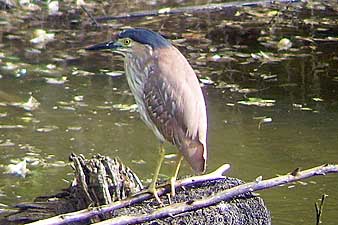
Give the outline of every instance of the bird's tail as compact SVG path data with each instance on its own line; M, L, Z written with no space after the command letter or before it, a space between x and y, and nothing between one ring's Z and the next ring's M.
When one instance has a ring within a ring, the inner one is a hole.
M204 152L206 151L206 150L203 145L203 144L198 141L192 140L184 140L180 148L181 151L184 157L188 162L191 166L194 171L198 174L204 173L206 168L206 160Z

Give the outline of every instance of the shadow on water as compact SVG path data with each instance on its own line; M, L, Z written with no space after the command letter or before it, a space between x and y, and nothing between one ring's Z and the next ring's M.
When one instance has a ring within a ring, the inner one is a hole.
M118 156L139 174L146 182L151 176L158 156L156 139L140 120L124 77L122 58L106 53L87 53L82 49L87 45L107 40L116 32L127 26L146 27L158 31L172 40L188 59L203 83L208 106L209 124L209 153L208 169L213 170L223 163L231 163L232 171L228 174L250 182L262 174L264 178L287 173L298 167L306 168L330 162L337 163L337 129L338 53L337 3L330 1L323 3L313 1L306 3L250 8L232 9L225 12L148 17L104 22L101 28L93 27L89 18L78 7L61 4L61 14L50 16L45 8L37 11L16 9L1 12L0 31L1 36L0 64L0 203L5 205L31 200L37 196L56 192L71 183L72 174L66 163L70 151L87 155L98 153L111 156ZM274 224L313 224L315 215L313 204L323 193L328 194L323 217L323 224L334 224L337 219L337 178L333 175L261 192L272 213ZM116 15L126 11L125 4L110 5L106 2L99 6L94 3L87 5L89 11L97 15ZM150 4L140 1L127 5L130 11L159 9L165 7L186 6L192 4L179 1L170 5L154 1ZM8 165L17 163L25 159L29 170L25 178L7 174ZM162 171L163 177L169 174L174 164L168 159ZM24 104L31 95L38 103L36 109ZM185 165L181 174L191 173L190 169ZM173 154L176 150L172 146L166 146ZM195 6L206 1L194 1Z

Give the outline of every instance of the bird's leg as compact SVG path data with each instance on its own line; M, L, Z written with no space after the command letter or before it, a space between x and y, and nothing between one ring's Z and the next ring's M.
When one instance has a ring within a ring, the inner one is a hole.
M159 174L162 163L164 159L165 154L165 150L162 143L159 147L159 152L160 158L155 171L151 184L149 186L148 191L153 194L155 198L161 205L163 204L159 197L157 193L156 186L157 179Z
M178 174L180 167L183 157L184 156L180 153L178 153L177 156L176 162L176 166L175 171L173 175L170 179L171 193L172 196L175 196L175 184Z

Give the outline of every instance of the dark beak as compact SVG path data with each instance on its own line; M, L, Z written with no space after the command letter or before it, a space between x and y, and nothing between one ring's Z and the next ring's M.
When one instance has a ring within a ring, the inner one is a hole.
M122 47L120 43L112 41L109 42L101 43L90 46L85 48L85 50L99 50L112 49L112 50Z

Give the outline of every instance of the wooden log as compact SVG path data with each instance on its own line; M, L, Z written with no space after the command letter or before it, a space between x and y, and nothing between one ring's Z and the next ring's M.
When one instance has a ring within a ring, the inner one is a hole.
M142 188L140 181L134 173L117 159L97 155L88 160L83 157L72 154L70 158L73 164L75 178L73 184L62 192L55 195L38 197L33 203L22 203L17 205L14 210L9 212L2 219L0 214L0 224L20 224L38 221L34 224L89 224L102 221L111 218L117 218L127 216L148 215L159 210L164 210L149 193L138 193ZM271 224L270 214L262 199L249 192L237 196L228 201L222 201L217 204L195 210L184 212L175 216L167 215L150 220L141 224L214 224L227 224L231 223L238 224ZM175 206L175 204L193 204L194 201L206 198L227 189L245 183L235 178L226 177L222 175L230 166L225 165L212 173L194 178L186 178L177 182L176 196L170 198L165 194L171 192L166 184L159 189L163 203L168 207ZM66 214L61 217L41 220L61 214Z

